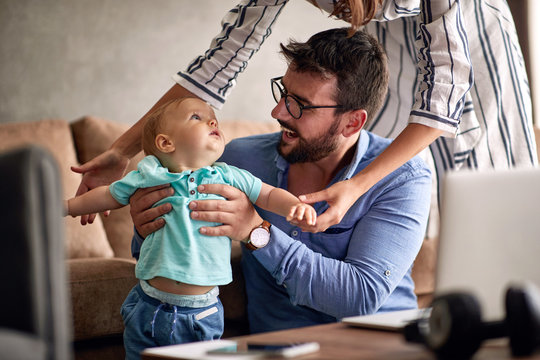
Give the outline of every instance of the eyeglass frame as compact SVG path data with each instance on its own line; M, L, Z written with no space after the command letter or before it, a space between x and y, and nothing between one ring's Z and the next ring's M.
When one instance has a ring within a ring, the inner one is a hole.
M278 81L282 80L283 76L281 76L274 78L270 79L271 83L271 90L274 100L278 103L283 98L285 98L285 105L288 112L294 119L301 119L304 109L330 108L338 109L339 108L343 108L343 105L304 105L293 95L287 93L285 88ZM295 116L291 111L289 106L289 102L288 98L292 98L298 105L299 111L299 116ZM274 92L274 83L276 86L280 93L281 97L277 100L276 95Z

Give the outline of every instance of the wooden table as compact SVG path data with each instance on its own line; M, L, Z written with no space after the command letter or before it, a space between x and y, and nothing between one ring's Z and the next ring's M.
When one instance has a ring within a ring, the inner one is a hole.
M240 346L247 341L268 342L276 342L291 341L295 342L308 341L317 341L320 345L320 352L295 358L296 359L326 359L330 360L343 359L383 359L393 360L408 359L412 360L435 359L435 356L420 345L407 343L399 332L392 332L354 328L341 323L328 324L252 335L233 338L230 340L237 340ZM494 342L488 342L477 352L473 358L475 360L487 359L491 360L504 359L512 359L509 348L503 340ZM163 357L152 355L145 355L142 359L163 359ZM540 354L536 354L531 357L518 359L540 359Z

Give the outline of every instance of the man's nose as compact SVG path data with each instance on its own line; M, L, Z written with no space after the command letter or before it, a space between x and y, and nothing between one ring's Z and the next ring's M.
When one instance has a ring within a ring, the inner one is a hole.
M286 107L285 100L283 96L273 109L271 113L271 116L275 119L287 119L291 117Z

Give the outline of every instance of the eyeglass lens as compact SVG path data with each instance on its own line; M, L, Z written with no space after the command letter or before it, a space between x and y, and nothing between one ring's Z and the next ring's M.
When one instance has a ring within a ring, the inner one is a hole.
M285 99L285 104L288 111L291 116L297 119L301 117L302 111L301 106L295 98L287 94L281 85L275 79L272 83L272 91L274 99L279 104L280 99L284 97Z

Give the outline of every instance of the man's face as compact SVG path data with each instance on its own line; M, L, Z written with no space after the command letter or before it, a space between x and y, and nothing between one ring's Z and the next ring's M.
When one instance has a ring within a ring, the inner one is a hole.
M286 107L284 99L281 99L273 110L271 114L282 126L282 137L277 151L290 163L307 162L314 162L322 159L330 154L339 146L339 119L334 116L335 109L329 108L304 109L300 118L296 119L291 116ZM329 105L336 105L333 97L336 87L336 78L323 79L316 75L298 72L289 69L281 81L286 92L299 100L301 104L306 106Z

